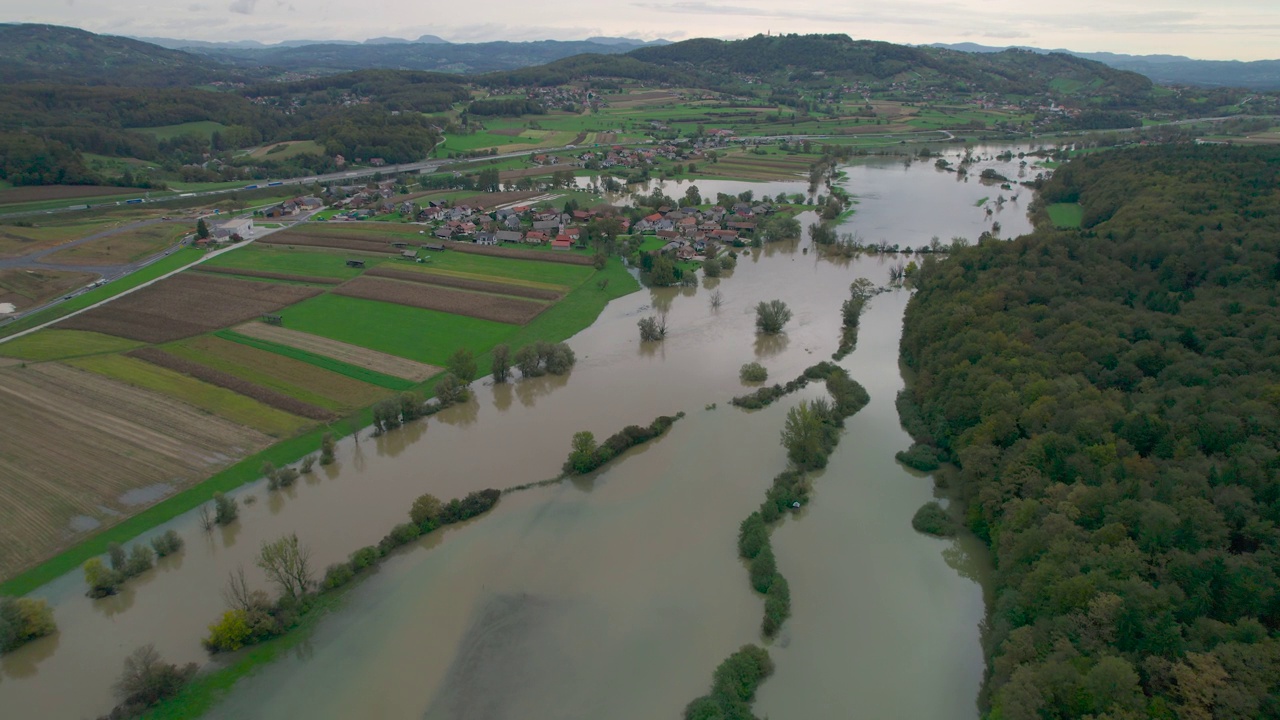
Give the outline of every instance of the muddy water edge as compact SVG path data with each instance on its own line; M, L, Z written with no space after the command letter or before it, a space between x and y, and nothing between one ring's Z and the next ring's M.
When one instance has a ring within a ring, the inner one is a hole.
M694 288L646 290L613 302L592 326L569 341L580 359L572 374L499 386L478 383L471 402L378 438L341 441L337 461L284 492L268 493L260 482L240 489L241 520L207 535L190 514L154 530L176 529L187 541L186 551L129 583L119 596L93 601L83 597L83 580L75 572L33 593L52 602L60 632L0 659L0 706L14 717L92 717L107 710L124 655L150 641L171 662L208 662L198 640L225 606L219 592L228 573L243 564L254 584L267 588L251 562L262 542L295 531L321 567L381 538L423 491L446 499L487 487L504 487L555 476L578 429L602 436L661 414L689 413L669 434L588 478L508 495L489 516L429 537L392 558L351 592L296 653L241 681L214 712L216 717L671 717L706 687L716 663L739 645L758 640L761 606L734 551L736 528L786 461L778 436L788 406L822 392L820 384L757 413L729 408L740 364L757 359L781 382L830 355L837 345L840 303L858 276L882 285L895 258L821 259L806 240L767 246L725 277ZM924 538L910 530L910 514L931 496L931 482L894 464L892 453L910 444L898 424L892 398L902 384L896 350L907 293L899 291L875 297L862 324L858 350L842 363L871 393L872 403L853 418L804 515L786 521L774 536L780 568L792 585L794 615L772 649L779 671L762 689L758 709L778 717L877 717L904 707L917 717L972 717L983 665L977 636L982 609L980 554L963 545ZM998 219L1006 236L1026 231L1027 192L989 217L976 203L1001 192L901 158L853 163L843 183L861 202L841 231L912 246L960 235L972 239ZM796 313L784 336L761 340L754 335L754 304L778 297ZM669 337L659 345L640 344L635 321L658 311L668 312ZM1018 161L977 164L970 174L992 165L1013 178ZM712 309L708 296L718 288L725 303ZM753 185L757 197L775 192L768 183Z

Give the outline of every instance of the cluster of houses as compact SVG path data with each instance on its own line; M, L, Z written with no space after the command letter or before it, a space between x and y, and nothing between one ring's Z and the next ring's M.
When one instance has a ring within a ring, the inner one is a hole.
M324 201L318 197L306 196L288 200L262 211L262 216L269 219L281 219L291 217L308 212L324 208Z
M707 209L687 208L672 209L665 207L658 208L656 212L642 218L632 225L632 232L638 234L652 234L667 241L661 251L672 253L680 259L689 259L702 254L708 244L731 245L742 245L753 235L759 220L775 211L773 203L756 203L738 202L728 209L716 204Z

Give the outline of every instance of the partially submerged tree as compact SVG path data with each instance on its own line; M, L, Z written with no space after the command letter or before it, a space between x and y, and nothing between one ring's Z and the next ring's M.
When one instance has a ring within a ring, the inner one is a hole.
M468 384L474 380L477 372L477 365L472 351L465 348L459 348L450 356L447 366L447 370L460 380Z
M124 717L130 717L166 698L174 696L195 674L198 666L193 662L181 668L171 663L165 663L152 643L138 648L125 658L123 673L113 688L121 703L118 709Z
M505 383L509 379L511 366L510 353L510 347L505 344L499 344L492 349L491 354L492 362L491 367L492 377L495 383Z
M283 594L296 600L306 593L313 582L309 548L300 545L295 532L271 542L263 542L257 564L266 574L269 579L280 587Z
M758 333L769 334L775 334L780 333L785 325L792 318L792 314L785 302L776 299L769 301L761 301L756 307L756 325Z
M0 653L11 651L33 639L50 634L57 629L47 601L30 598L1 597L0 602Z
M664 313L657 317L649 316L641 319L638 323L641 340L645 342L660 341L664 339L667 331L666 322L666 314Z

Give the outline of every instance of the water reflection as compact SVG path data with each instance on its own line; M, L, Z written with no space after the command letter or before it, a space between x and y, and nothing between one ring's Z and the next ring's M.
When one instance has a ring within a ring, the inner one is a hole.
M756 335L754 345L755 354L757 358L763 359L783 353L787 348L790 342L790 336L786 333L771 334L761 333Z
M547 375L531 378L523 378L514 384L516 396L524 407L533 407L537 399L551 394L556 390L565 386L572 374L572 370L568 375Z
M495 408L500 412L504 412L510 408L514 397L514 384L510 382L496 383L492 385L492 397Z
M473 392L465 402L454 405L436 414L433 418L445 424L460 427L466 427L474 424L479 416L480 405Z
M20 654L8 653L0 655L0 682L5 675L16 679L30 677L38 673L40 663L54 654L58 648L61 638L61 633L57 631L49 635L32 641L24 645Z

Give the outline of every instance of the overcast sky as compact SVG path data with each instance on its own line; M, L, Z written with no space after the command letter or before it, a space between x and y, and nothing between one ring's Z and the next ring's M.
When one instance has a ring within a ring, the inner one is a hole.
M428 33L456 42L499 40L574 39L603 35L676 40L698 37L739 38L761 33L845 33L852 37L901 43L960 42L1144 54L1167 53L1206 59L1280 59L1280 3L1275 0L1082 0L1075 2L1032 0L974 0L882 2L847 0L489 0L446 2L439 0L141 0L0 0L0 20L12 22L35 22L70 25L101 33L210 40L365 39L384 35L412 39Z

